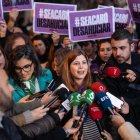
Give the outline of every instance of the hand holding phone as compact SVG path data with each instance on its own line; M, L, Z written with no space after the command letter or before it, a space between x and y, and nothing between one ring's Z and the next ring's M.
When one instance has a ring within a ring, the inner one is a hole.
M41 90L43 91L40 91L32 95L31 94L27 100L28 101L29 100L33 100L35 98L40 98L44 96L45 93L46 95L46 91L45 90Z
M112 105L117 108L120 109L121 109L124 103L123 101L113 95L109 92L106 92L107 95L111 101Z

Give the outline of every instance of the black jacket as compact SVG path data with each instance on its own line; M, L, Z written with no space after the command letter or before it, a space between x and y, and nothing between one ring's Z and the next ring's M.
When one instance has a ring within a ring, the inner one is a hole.
M31 138L25 135L21 129L17 126L8 118L4 116L2 119L2 122L1 122L3 126L3 128L0 128L0 140L64 140L66 138L66 134L63 129L62 127L58 127L54 129L48 133L37 136L38 137Z

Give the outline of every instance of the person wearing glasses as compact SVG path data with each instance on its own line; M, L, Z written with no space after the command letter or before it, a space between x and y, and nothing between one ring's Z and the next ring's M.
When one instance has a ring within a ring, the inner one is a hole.
M45 90L47 93L47 87L50 82L51 82L52 78L52 74L50 70L45 68L41 68L38 58L32 46L28 45L20 45L22 46L17 46L11 53L11 58L9 62L9 67L8 65L9 70L10 82L12 86L13 86L15 90L14 91L13 98L15 102L19 102L22 101L23 97L27 96L28 97L27 95L32 95L40 91Z

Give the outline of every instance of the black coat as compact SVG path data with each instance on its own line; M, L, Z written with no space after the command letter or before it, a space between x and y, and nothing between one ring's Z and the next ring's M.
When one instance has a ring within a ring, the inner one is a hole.
M66 138L66 134L63 129L62 127L57 127L59 128L54 129L48 133L46 134L40 135L34 138L31 138L25 135L20 128L13 123L9 118L5 117L3 117L2 120L2 122L1 122L3 126L3 128L0 128L0 140L64 140Z

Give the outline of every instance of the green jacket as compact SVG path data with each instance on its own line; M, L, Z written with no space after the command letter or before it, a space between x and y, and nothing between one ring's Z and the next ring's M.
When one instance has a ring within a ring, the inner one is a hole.
M42 73L43 71L44 75L37 77L38 82L39 84L40 90L46 90L47 92L47 87L50 82L51 82L52 78L52 74L50 70L48 69L42 68ZM16 83L15 85L14 79L10 79L10 83L13 87L14 88L13 97L14 102L18 102L19 100L27 95Z

